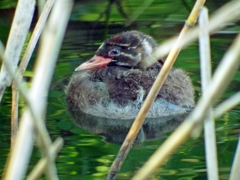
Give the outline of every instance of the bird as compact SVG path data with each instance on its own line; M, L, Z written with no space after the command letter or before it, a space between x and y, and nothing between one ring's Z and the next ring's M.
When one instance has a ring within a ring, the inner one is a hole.
M66 102L72 111L80 111L95 117L123 120L134 119L137 115L144 101L164 63L164 60L156 60L149 66L147 61L153 58L152 54L156 49L158 45L152 37L139 31L133 30L119 33L103 42L97 50L94 56L76 68L66 87ZM194 89L190 78L184 70L173 67L170 72L150 109L146 118L158 118L182 114L190 111L195 106L194 97Z

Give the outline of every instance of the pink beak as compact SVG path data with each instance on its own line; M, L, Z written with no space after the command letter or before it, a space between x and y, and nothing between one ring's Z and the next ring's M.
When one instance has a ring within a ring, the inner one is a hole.
M105 57L95 55L95 56L91 58L91 59L77 67L75 70L76 71L87 70L95 68L100 68L104 67L112 61L112 59L108 58L103 58Z

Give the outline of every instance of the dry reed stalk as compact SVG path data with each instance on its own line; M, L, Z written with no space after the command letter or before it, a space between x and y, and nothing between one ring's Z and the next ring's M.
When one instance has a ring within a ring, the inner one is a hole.
M16 84L14 83L13 82L12 89L12 98L11 115L11 148L13 148L15 142L16 136L17 138L18 126L18 109L19 105L18 107L19 97L19 92Z
M50 12L55 1L56 0L48 0L45 4L43 8L42 12L37 22L32 34L31 39L30 39L27 47L21 62L19 66L20 76L20 80L22 80L22 78L28 64L33 52L38 41L44 27L46 23L46 21Z
M204 7L203 7L200 14L199 19L199 25L202 30L203 28L203 30L199 32L199 39L200 61L201 69L200 67L201 73L201 84L202 88L203 96L207 96L208 91L206 91L211 79L211 60L209 32L204 29L208 24L208 10ZM213 118L213 111L211 106L206 113L206 115L204 121L204 130L205 150L205 154L207 169L208 179L215 180L219 180L218 173L217 149L216 146L217 146L216 141L215 126L215 122Z
M22 179L26 172L27 166L31 153L33 145L34 131L32 116L30 112L30 108L36 113L38 120L43 115L45 111L46 99L46 93L48 90L56 61L63 37L66 26L70 13L72 6L72 1L66 0L58 0L54 7L53 11L51 15L43 37L44 40L42 41L41 48L38 58L37 62L35 75L33 79L32 86L29 94L29 98L31 102L32 107L29 107L24 111L17 138L14 148L9 159L6 170L5 179ZM45 150L47 158L47 165L46 170L48 179L58 179L56 172L56 168L54 162L54 158L49 150L51 142L47 134L44 140L47 144L42 143L43 147ZM45 128L44 121L40 121L36 123L38 123ZM61 17L61 21L59 21L59 17Z
M212 34L217 31L222 29L230 23L228 22L234 22L238 20L239 20L240 14L240 10L239 12L240 6L240 1L231 1L225 5L221 7L212 15L208 24L209 25L203 28ZM177 38L176 36L165 42L156 49L152 56L146 61L150 63L146 66L148 66L152 65L153 64L157 62L153 59L159 59L166 56L170 51L172 47L176 44ZM187 47L190 43L198 38L199 32L203 30L198 27L196 27L190 31L180 43L179 46Z
M224 101L215 108L214 113L214 118L218 118L228 111L235 107L236 106L240 104L240 92L239 92L235 94L226 100Z
M212 17L210 21L208 26L204 28L211 33L212 33L223 28L229 22L233 22L239 19L240 13L239 9L240 7L240 1L232 1L225 5L218 10ZM157 48L153 55L155 59L159 59L159 58L167 55L171 48L175 43L177 38L173 38ZM189 43L197 38L199 33L202 29L196 28L195 29L188 33L179 46L185 46L189 45ZM191 125L187 123L186 127L190 126L190 128L195 126L195 124ZM112 174L112 176L107 178L111 179L109 178L113 178L114 174ZM148 62L151 62L150 58ZM188 132L185 133L188 135ZM218 24L222 23L221 24L221 25ZM152 62L153 63L155 63L156 62Z
M7 70L8 70L9 75L12 77L19 89L23 97L26 102L27 106L29 106L29 111L30 109L31 114L33 117L33 122L35 123L35 127L37 132L40 136L41 139L42 137L48 135L43 132L47 132L48 131L43 131L42 128L41 124L38 123L42 121L41 117L38 117L35 112L35 111L32 107L32 103L30 99L29 98L29 92L26 86L27 85L22 84L18 79L17 73L15 74L13 69L12 67L6 59L5 61L4 54L4 48L2 44L0 42L0 60L2 60L5 65ZM43 139L42 142L44 142ZM46 144L45 146L47 146Z
M31 23L34 11L35 5L35 0L19 0L17 6L12 25L4 54L5 59L9 60L11 65L14 69L14 71L16 70L19 59L28 31L29 28ZM8 72L4 64L1 68L0 77L0 102L1 100L3 95L6 88L6 87L11 86L10 85L12 81L11 77L8 74Z
M3 60L3 64L4 63L9 74L16 82L17 86L18 86L19 90L23 96L25 101L29 108L29 110L33 118L32 119L35 126L36 130L39 135L40 141L40 143L43 143L42 147L43 146L48 147L50 139L47 133L47 131L45 127L41 122L44 120L40 119L42 118L36 115L38 114L34 111L36 110L32 108L32 104L31 100L28 96L29 93L26 86L19 81L16 74L15 74L13 69L12 67L6 59L5 61L5 59L2 52L4 52L4 49L2 44L0 42L0 59ZM6 168L8 165L8 161L6 164ZM13 150L12 148L11 151ZM46 138L47 137L49 138Z
M240 135L239 137L238 144L237 146L235 155L231 171L230 176L230 178L228 179L233 180L239 180L240 178L240 170L239 172L240 166Z
M171 50L161 70L156 79L139 112L135 120L132 125L132 126L119 151L110 169L110 171L108 175L108 179L114 179L116 175L120 169L138 133L142 125L151 106L154 101L164 82L181 49L182 46L178 46L191 27L193 27L195 24L199 15L200 7L202 7L205 2L205 0L197 0L190 15L185 24L178 38L176 43Z
M41 14L43 10L45 4L47 3L45 2L49 0L37 0L38 8L38 13Z
M46 167L47 161L47 157L42 157L30 173L27 177L26 180L32 180L39 179L43 173ZM50 148L50 152L55 159L56 157L58 152L59 152L63 145L63 139L61 138L57 138Z
M21 81L23 77L23 75L25 71L33 52L41 33L44 26L47 18L55 0L48 0L45 5L37 23L35 27L28 45L21 62L19 66L19 69L20 73L18 76L19 80ZM18 126L18 111L19 93L18 88L15 82L16 81L13 81L12 88L12 101L11 120L11 146L12 148L17 134Z
M33 107L31 99L28 97L29 93L26 86L19 81L16 74L14 74L14 72L10 64L5 60L3 55L4 49L2 44L0 42L0 60L3 60L3 64L4 63L9 74L13 79L16 83L17 87L18 85L19 90L23 96L25 101L29 108L30 113L33 118L31 120L33 121L36 131L38 135L39 140L41 147L45 147L46 148L42 151L47 151L44 153L50 156L51 154L47 152L48 150L48 146L50 149L50 138L47 132L46 128L42 122L43 122L43 118L42 120L40 116L37 116L37 112L36 114L35 109L31 108ZM6 163L6 168L4 169L8 169L7 168L9 162Z
M160 166L164 164L169 157L181 144L187 140L192 132L196 126L202 123L205 114L209 108L220 96L229 84L231 79L238 68L240 63L239 61L240 55L240 34L239 34L230 48L223 58L221 62L217 68L212 79L207 88L208 95L202 96L199 101L192 113L189 116L168 138L160 147L149 159L144 165L136 174L132 179L135 180L140 180L145 179L158 169Z

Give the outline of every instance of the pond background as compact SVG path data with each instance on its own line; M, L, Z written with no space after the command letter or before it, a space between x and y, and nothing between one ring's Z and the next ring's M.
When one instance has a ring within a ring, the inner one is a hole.
M99 1L96 3L93 1L75 1L74 8L70 19L57 64L49 93L47 115L46 119L47 127L52 139L60 136L64 138L64 146L60 152L57 161L58 173L60 179L105 179L109 169L115 157L119 150L120 145L104 141L103 137L89 132L75 125L72 118L67 111L64 89L65 85L77 66L91 57L102 42L107 38L119 32L130 30L138 30L150 35L159 43L179 33L195 1L191 0L174 1L164 0L159 1L147 0L143 1L139 0L121 0L121 7L114 4L107 10L109 1ZM206 173L204 143L203 136L196 139L190 139L180 147L163 167L158 170L153 179L207 179ZM228 179L230 169L235 151L240 130L240 108L239 106L234 109L216 121L217 147L218 151L219 171L221 179ZM116 179L130 179L136 171L150 156L161 144L171 132L168 132L159 139L135 144L124 163L122 168ZM0 105L0 155L0 174L2 174L10 146L10 122L11 100L11 89L8 88ZM186 70L192 79L196 94L196 101L201 94L200 85L198 43L196 42L181 52L174 66ZM216 33L211 38L212 61L213 69L218 65L222 57L236 35L240 30L240 22L232 23L225 29ZM5 45L7 39L15 9L16 1L10 0L1 0L0 5L0 39ZM240 90L240 71L238 71L228 89L221 98L218 103ZM230 1L226 0L210 0L205 4L209 9L210 14L221 6ZM37 53L37 48L25 74L25 78L28 83L33 75L33 67L35 58ZM40 156L39 150L35 148L30 164L29 171L35 165ZM20 116L24 106L24 100L20 101ZM132 22L126 21L126 16L135 20Z

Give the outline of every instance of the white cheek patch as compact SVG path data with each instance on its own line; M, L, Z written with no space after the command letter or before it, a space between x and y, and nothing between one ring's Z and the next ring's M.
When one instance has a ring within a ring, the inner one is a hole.
M149 42L148 42L145 38L142 42L143 49L145 50L146 54L152 54L153 50L153 49Z
M128 50L135 49L137 49L137 46L133 46L135 47L128 47Z
M127 63L121 62L117 61L119 62L115 61L118 62L116 64L120 66L130 66L131 68L131 65Z
M135 59L137 57L130 54L122 52L121 51L121 55L122 55L129 58L130 59Z
M141 59L141 54L140 53L134 56L130 54L122 52L121 51L121 55L128 58L130 61L131 59L131 64L128 63L130 62L125 62L121 61L119 62L118 60L117 64L119 65L126 66L134 66L138 64Z

